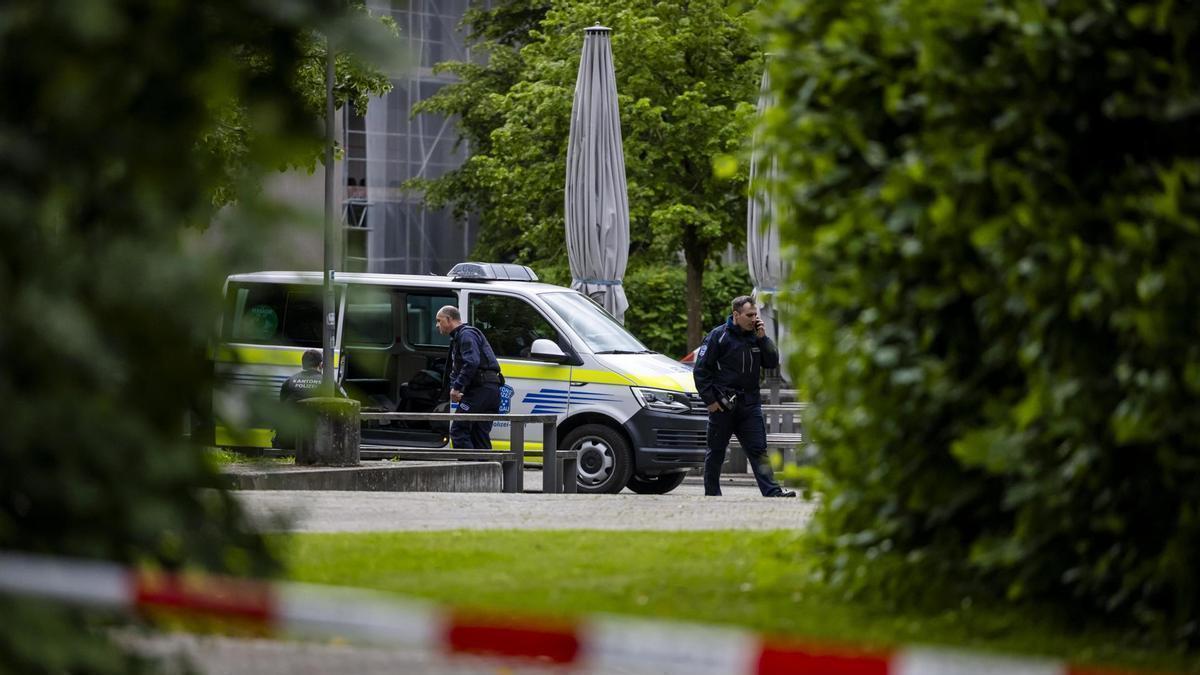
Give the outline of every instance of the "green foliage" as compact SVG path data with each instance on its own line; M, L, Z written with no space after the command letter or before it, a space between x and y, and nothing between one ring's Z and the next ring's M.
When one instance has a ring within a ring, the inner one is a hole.
M648 347L673 358L679 358L687 353L684 289L684 271L682 267L662 265L632 265L624 283L631 306L626 314L626 327ZM704 276L703 308L702 323L706 331L724 321L730 312L729 303L734 297L748 293L752 286L745 265L721 266L711 267Z
M750 28L746 8L724 0L689 0L682 2L635 0L618 5L600 0L561 0L550 3L525 2L471 15L473 29L492 58L487 66L455 62L441 66L463 79L416 106L416 111L459 115L460 138L469 142L472 154L462 167L435 180L414 182L434 207L452 205L460 217L476 213L482 222L476 258L560 265L566 261L563 207L570 116L584 29L600 21L611 28L630 209L631 254L647 261L661 262L681 251L700 269L727 244L744 242L746 166L714 174L713 165L740 155L752 116L762 64L760 48Z
M238 192L256 187L253 181L260 159L247 156L251 147L264 142L275 132L275 120L261 111L250 111L245 100L230 91L215 87L208 92L213 122L198 144L198 151L209 155L223 170L224 178L210 188L213 206L218 207L234 202ZM334 99L337 110L348 104L361 114L365 114L369 97L384 95L392 89L391 81L382 70L353 52L340 51L335 47ZM295 35L301 54L290 81L305 110L315 122L325 119L327 38L312 30ZM323 159L324 148L323 135L312 135L303 142L292 142L273 149L275 169L304 169L312 173ZM271 46L264 42L240 45L232 53L233 64L251 78L273 69ZM394 37L399 33L391 16L375 17L360 3L352 3L358 16L379 21Z
M631 258L623 284L631 305L625 315L625 327L649 348L674 358L679 358L687 353L685 302L685 269L679 265L663 263L652 255ZM736 296L749 293L752 288L747 267L743 264L710 266L703 279L701 326L705 332L725 320L730 311L729 303ZM543 264L536 267L539 279L546 283L567 286L571 284L569 268L564 260L554 264Z
M19 0L0 8L0 90L0 207L0 407L4 412L0 467L0 548L181 568L191 566L239 574L267 574L276 567L262 539L250 531L206 455L181 437L187 410L201 410L213 377L203 352L218 311L221 280L215 258L182 248L181 226L210 218L212 191L226 182L230 167L214 154L194 152L224 119L220 105L236 99L256 125L243 144L238 172L251 178L292 159L294 146L311 148L316 136L310 109L295 85L313 29L339 17L341 2L248 3L215 1L148 4L131 0ZM96 625L108 619L0 597L0 669L16 672L130 672L138 667L108 644ZM250 44L263 59L250 69L240 57ZM236 230L252 237L261 231L247 223Z
M931 580L948 592L1052 599L1083 613L1170 630L1176 638L1200 638L1200 344L1200 149L1194 132L1200 120L1200 6L1195 3L1097 3L1084 0L967 2L779 0L768 13L773 82L781 101L765 125L784 178L774 188L795 214L784 233L804 254L795 263L793 328L804 337L792 369L813 393L814 411L806 422L820 449L830 490L819 522L831 547L830 579L846 588L945 600Z

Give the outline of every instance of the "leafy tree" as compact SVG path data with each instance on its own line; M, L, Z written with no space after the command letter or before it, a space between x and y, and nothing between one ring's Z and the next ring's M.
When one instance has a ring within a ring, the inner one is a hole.
M0 89L0 231L0 410L5 411L0 457L0 550L17 550L251 574L269 573L276 565L203 454L181 437L185 411L197 408L213 382L203 352L218 310L221 282L216 261L195 251L181 252L180 226L206 221L212 213L212 192L226 184L230 165L217 154L196 151L225 119L223 106L236 100L254 133L244 135L237 172L250 180L295 158L294 147L312 148L320 137L309 103L299 90L312 30L338 28L344 40L353 40L359 29L345 23L340 1L298 0L283 5L229 1L149 3L138 0L16 0L0 7ZM97 627L105 618L0 596L0 670L15 672L131 672L141 666L111 647ZM252 69L245 66L248 44L257 55ZM260 231L247 221L238 231L254 236ZM260 214L251 198L243 214Z
M213 206L218 207L231 203L239 191L255 187L245 179L256 175L255 160L247 156L250 147L263 141L260 137L273 133L274 122L269 119L256 119L247 108L246 102L229 92L217 91L211 101L215 122L199 142L200 151L208 154L224 169L224 178L211 188ZM365 114L370 96L382 96L392 89L391 82L383 70L357 53L343 50L335 54L334 100L336 109L351 104L359 114ZM291 80L291 84L313 121L324 120L326 100L326 37L311 29L298 37L302 57ZM311 173L323 159L324 147L323 136L316 135L303 142L293 142L287 147L277 149L279 156L276 161L280 170L305 169ZM270 67L271 56L268 47L260 44L242 44L232 52L236 64L252 75ZM394 37L398 29L390 16L372 17ZM361 2L351 3L354 12L361 17L371 17L370 13Z
M624 281L628 294L637 299L626 312L626 326L649 348L674 358L683 357L689 350L686 337L687 321L679 291L685 282L685 270L679 266L644 264L632 265ZM714 326L724 321L729 312L729 301L738 295L746 293L751 284L746 265L717 265L707 268L704 278L701 326Z
M482 221L479 251L490 257L565 268L563 189L570 114L584 29L600 20L611 28L628 184L632 254L662 264L682 250L686 261L687 344L694 346L700 341L703 269L729 243L740 243L744 237L745 171L731 157L740 153L752 117L762 59L745 10L739 4L720 0L659 1L637 0L617 7L600 0L562 0L552 3L534 30L521 37L522 21L503 23L503 31L492 25L495 14L475 14L474 30L492 51L489 66L457 63L445 65L463 79L417 107L417 111L462 115L461 137L471 143L472 156L458 169L436 180L415 182L433 206L454 205L460 216L475 213ZM531 2L521 19L532 21L541 5ZM720 158L726 166L722 173L714 172L713 165Z
M793 326L804 339L793 370L812 391L816 412L808 422L831 485L819 520L832 548L828 577L845 588L943 598L935 589L1057 601L1085 615L1172 629L1174 638L1198 639L1200 596L1200 301L1200 151L1195 130L1200 120L1200 5L1193 3L1122 3L955 0L951 2L779 0L769 12L774 85L780 102L766 129L783 174L776 193L793 212L784 234L804 254L795 262Z

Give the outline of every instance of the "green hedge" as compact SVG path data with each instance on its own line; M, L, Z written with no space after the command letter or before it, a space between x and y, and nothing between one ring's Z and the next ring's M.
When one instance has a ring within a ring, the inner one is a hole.
M1200 3L993 0L776 0L768 12L773 81L781 104L768 118L767 136L784 175L775 188L792 213L784 235L802 251L795 268L795 325L805 337L792 369L814 394L808 429L819 444L830 488L819 521L830 550L828 578L850 590L952 599L976 593L1056 602L1087 616L1166 629L1196 641L1200 627L1200 249Z
M315 0L292 3L285 9L239 2L155 3L116 0L85 5L51 0L19 0L0 9L0 148L0 363L0 550L252 575L272 574L279 566L204 452L184 438L185 412L203 409L214 375L204 350L220 308L221 266L264 245L260 223L232 213L225 258L183 248L186 226L210 220L213 189L224 180L226 166L199 149L221 129L220 109L236 96L266 129L241 157L248 178L279 165L297 148L320 141L302 98L292 88L301 61L300 40L343 8ZM107 627L120 617L0 594L0 673L131 673L151 666L112 643ZM236 61L249 44L259 49L252 65Z
M681 266L655 265L642 265L631 269L623 280L630 306L626 313L626 327L648 347L673 358L680 358L689 352L686 339L685 269ZM735 296L751 293L752 287L746 265L720 265L707 268L703 282L703 329L705 333L723 320L730 313L729 304Z

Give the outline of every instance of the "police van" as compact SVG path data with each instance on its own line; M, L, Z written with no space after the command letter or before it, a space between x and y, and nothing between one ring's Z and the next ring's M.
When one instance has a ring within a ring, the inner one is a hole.
M643 494L663 494L680 485L687 470L704 464L707 413L687 367L648 349L593 300L568 288L540 283L531 268L515 265L462 262L445 277L339 272L335 282L335 364L342 387L368 411L428 412L448 408L445 378L449 339L437 331L435 317L441 306L458 306L464 320L482 330L498 358L505 379L501 412L558 415L558 446L578 451L578 487L580 492L615 493L626 487ZM323 299L321 272L259 272L228 277L219 346L213 354L218 385L212 402L218 419L237 422L215 428L215 444L228 447L270 447L274 424L249 403L250 396L274 401L284 380L299 370L303 351L321 348ZM441 447L448 443L444 423L364 421L361 443L374 446ZM526 462L541 463L541 425L526 427ZM495 449L509 448L509 424L499 422L491 433Z

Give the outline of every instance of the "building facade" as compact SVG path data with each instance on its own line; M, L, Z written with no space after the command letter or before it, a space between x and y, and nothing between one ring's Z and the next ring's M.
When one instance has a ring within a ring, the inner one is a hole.
M466 259L476 239L477 224L456 222L449 209L432 210L423 206L421 194L402 186L412 178L436 178L459 166L466 157L469 148L456 145L457 135L453 119L434 114L411 115L412 106L454 80L452 75L433 73L435 64L450 60L462 61L471 59L465 32L458 29L470 0L369 0L368 5L374 13L390 15L398 25L406 54L404 69L391 74L393 89L387 96L372 98L364 116L349 108L344 111L343 130L345 197L342 210L344 270L420 274L444 274L453 264Z

